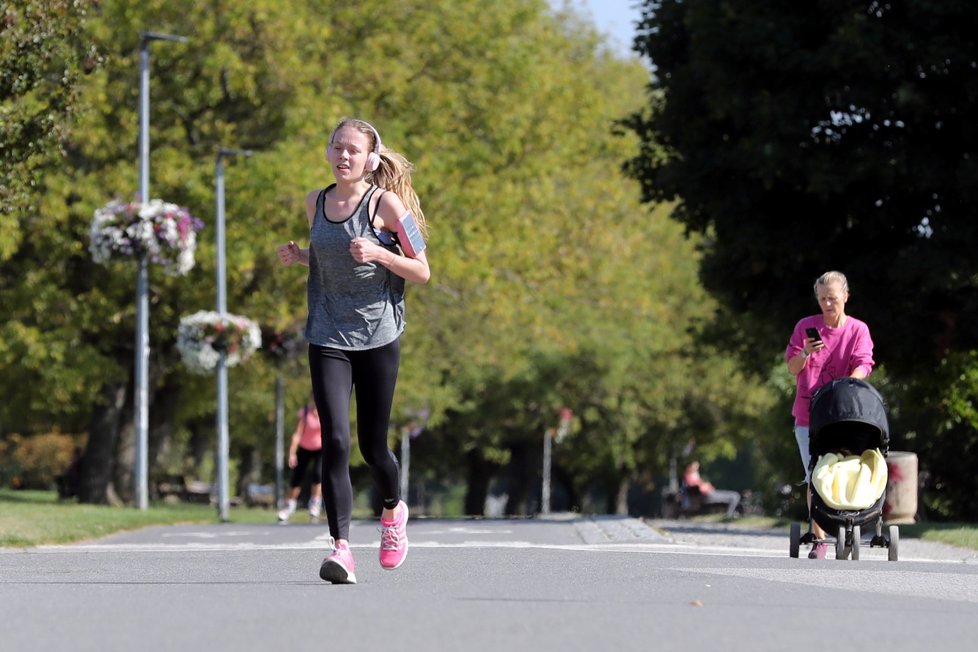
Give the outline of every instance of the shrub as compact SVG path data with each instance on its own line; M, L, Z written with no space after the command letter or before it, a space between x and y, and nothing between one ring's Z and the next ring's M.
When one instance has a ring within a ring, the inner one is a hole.
M72 460L75 449L79 446L78 437L57 432L52 432L26 436L15 434L0 443L0 482L14 489L50 489L55 486L56 477L65 472Z

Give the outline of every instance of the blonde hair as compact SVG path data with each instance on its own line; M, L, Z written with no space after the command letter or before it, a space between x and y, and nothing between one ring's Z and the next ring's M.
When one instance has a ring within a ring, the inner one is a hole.
M367 172L365 179L374 184L397 195L414 217L422 234L427 238L427 226L418 195L413 187L411 174L414 168L413 164L402 155L390 149L378 142L379 132L369 122L356 118L344 117L337 124L330 137L330 143L335 133L344 127L351 127L365 135L370 143L370 151L375 153L379 148L380 164L374 172Z
M816 279L814 286L814 292L817 300L819 286L827 286L833 283L839 283L844 294L849 294L849 289L847 279L843 273L838 271L829 271L824 273Z

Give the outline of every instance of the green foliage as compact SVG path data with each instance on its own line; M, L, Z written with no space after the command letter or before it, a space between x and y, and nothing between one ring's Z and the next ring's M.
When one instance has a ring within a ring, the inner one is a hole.
M54 486L56 476L64 473L72 459L73 453L77 445L77 438L57 432L53 432L24 437L16 434L0 441L0 486L8 486L20 489L49 489Z
M97 50L82 36L87 13L97 3L92 0L10 0L0 5L0 225L0 263L11 256L27 233L21 221L29 217L36 207L36 194L42 169L60 159L62 146L70 137L70 120L78 109L77 94L81 76L91 72L99 63Z
M217 147L252 147L256 156L226 160L227 268L228 309L259 322L266 332L300 331L305 318L305 270L279 266L273 250L278 243L308 238L303 197L330 181L322 153L331 128L344 114L369 118L379 129L387 146L403 153L416 165L414 180L430 223L431 283L408 289L407 324L393 425L396 433L425 407L431 413L411 471L446 481L466 482L466 455L499 467L523 452L534 469L540 438L565 404L578 414L570 435L559 445L558 461L579 486L597 485L609 496L636 473L664 470L668 457L692 429L715 456L732 457L771 402L766 386L752 386L728 351L698 344L696 336L718 308L698 284L700 238L687 239L669 214L671 205L642 206L639 184L622 176L621 162L638 154L639 142L619 121L641 108L647 71L638 61L611 57L591 28L572 13L552 13L547 3L504 0L487 5L450 1L353 4L339 1L219 0L215 2L110 0L99 4L85 34L106 59L79 87L80 112L63 166L45 171L36 218L19 222L28 233L3 266L0 300L9 312L0 337L0 388L9 399L0 407L0 425L30 434L59 423L66 431L85 432L108 384L130 382L134 341L134 266L120 262L104 268L91 262L86 240L93 211L114 197L132 198L137 189L139 33L143 29L188 36L189 43L151 43L151 195L186 207L206 225L198 235L197 266L184 278L150 272L152 474L208 475L214 424L214 381L186 373L175 348L178 320L215 302L214 157ZM274 384L280 372L285 380L287 422L308 396L308 373L301 353L283 360L258 356L229 372L232 457L243 459L255 448L269 478L273 452Z
M876 345L875 357L893 381L894 430L898 441L912 440L914 431L952 441L937 424L955 420L953 447L966 468L975 467L978 434L960 392L962 384L944 375L942 360L978 350L978 264L973 253L978 240L975 148L974 110L978 89L977 15L967 2L911 3L844 2L786 5L775 10L764 1L707 3L665 0L645 2L636 46L656 64L646 107L628 122L642 140L642 152L628 163L629 174L640 181L646 201L678 200L675 216L689 231L703 236L702 282L723 308L707 337L741 353L744 366L765 376L770 357L757 352L781 350L796 319L818 311L811 298L812 281L823 271L840 268L849 277L852 297L848 312L869 322ZM971 472L955 473L945 484L958 484L963 496L978 490ZM974 514L967 501L956 498L947 503L947 515ZM945 456L926 457L922 465L943 476Z
M978 509L973 500L978 484L973 472L974 461L978 458L978 441L975 405L978 401L978 354L969 351L948 354L930 376L930 385L908 382L894 383L890 389L898 402L897 422L901 427L895 438L897 447L917 452L924 490L920 513L934 519L978 519Z

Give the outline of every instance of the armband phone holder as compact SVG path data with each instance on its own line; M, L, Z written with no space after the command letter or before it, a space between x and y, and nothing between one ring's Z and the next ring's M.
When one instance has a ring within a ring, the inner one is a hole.
M410 257L415 257L425 249L426 245L413 214L409 211L399 218L397 228L398 242L405 254Z

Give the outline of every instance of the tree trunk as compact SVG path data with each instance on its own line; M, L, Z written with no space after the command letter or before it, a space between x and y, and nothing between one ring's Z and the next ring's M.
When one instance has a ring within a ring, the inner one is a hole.
M173 425L172 416L179 398L179 389L174 386L163 386L158 392L152 403L154 408L150 413L148 452L149 468L149 496L154 499L158 498L157 483L164 480L167 474L166 466L171 454L171 449L173 437Z
M489 487L496 465L487 461L479 451L473 449L466 454L467 472L467 487L464 502L464 513L468 516L483 516L485 512L485 506Z
M243 445L240 449L239 469L237 486L236 487L237 496L247 496L247 486L253 483L258 485L261 481L261 475L262 467L260 451L253 445Z
M527 503L527 498L531 481L540 477L536 474L531 472L529 466L530 462L526 444L521 444L512 447L509 474L509 486L510 490L505 510L506 516L525 516L530 509Z
M574 511L578 512L582 511L582 505L574 484L573 477L560 465L554 463L552 472L554 480L554 488L563 491L555 491L552 499L552 503L554 511Z
M190 431L190 445L193 462L192 463L193 467L190 471L193 475L194 479L202 480L210 480L210 478L203 478L199 477L202 468L209 455L213 452L211 446L215 427L213 421L206 421L198 418L188 423L188 427Z
M631 485L632 475L622 470L615 499L614 514L619 515L628 515L628 496Z
M110 487L113 477L114 454L119 427L127 397L126 383L114 383L103 386L101 393L101 399L93 408L91 425L82 463L79 491L79 501L83 503L110 504Z
M120 499L130 504L135 502L135 470L137 443L135 419L135 404L130 400L120 425L115 454L115 464L113 486ZM149 420L147 432L146 450L147 472L146 480L152 495L154 461L153 448L154 428L158 428L165 421L169 420L169 413L157 415L158 392L162 370L164 366L161 359L150 359L148 372L147 405ZM136 394L135 377L131 393Z
M114 454L115 461L113 472L113 490L124 503L133 503L135 498L135 487L136 437L134 419L134 407L130 401L124 406L118 432Z

